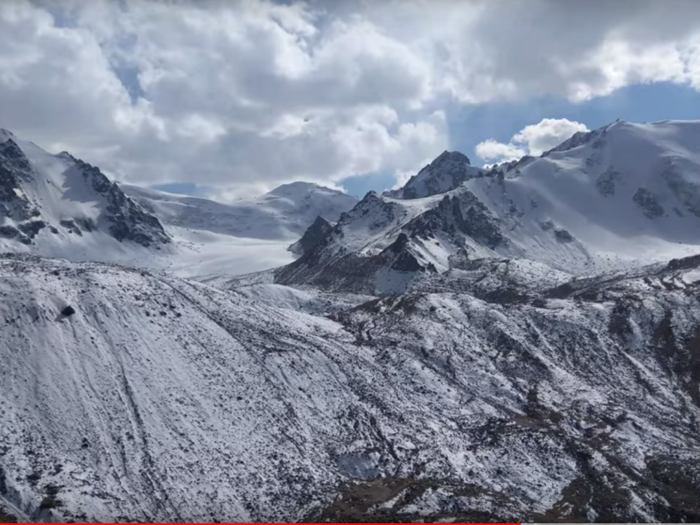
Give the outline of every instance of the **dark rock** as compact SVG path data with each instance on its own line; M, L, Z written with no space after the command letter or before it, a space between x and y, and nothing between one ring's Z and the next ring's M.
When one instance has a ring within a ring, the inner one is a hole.
M36 485L37 483L41 478L41 473L39 472L34 472L30 474L26 478L32 486Z
M597 178L596 182L596 186L598 190L604 197L608 197L614 195L616 190L616 181L618 181L620 177L620 173L613 171L606 171Z
M40 509L50 509L54 508L58 506L56 501L54 498L50 496L45 496L42 500L40 504Z
M0 237L12 239L17 237L21 234L19 230L13 226L8 225L0 226Z
M36 220L24 222L18 225L19 229L26 235L31 239L37 235L39 231L46 227L46 223L42 220Z
M71 306L69 305L67 306L61 310L61 314L64 316L70 316L76 313L75 309Z
M422 169L418 174L413 176L399 192L402 198L409 199L434 195L450 189L456 188L471 177L466 170L470 163L469 157L459 152L451 152L445 151L430 164ZM423 187L418 190L421 183Z
M301 239L289 247L289 251L296 254L301 255L308 253L315 249L331 231L334 227L329 222L320 216L318 216L314 222L305 232Z
M554 229L554 235L558 242L567 243L573 242L574 238L566 229L560 228Z
M656 197L652 192L645 188L640 187L635 193L632 200L639 206L645 216L651 219L657 218L663 216L665 212L664 208L659 204Z
M675 196L684 206L686 210L700 218L700 185L685 179L681 173L679 173L673 165L669 165L662 174L662 178L667 182L668 186ZM679 213L676 209L678 215Z

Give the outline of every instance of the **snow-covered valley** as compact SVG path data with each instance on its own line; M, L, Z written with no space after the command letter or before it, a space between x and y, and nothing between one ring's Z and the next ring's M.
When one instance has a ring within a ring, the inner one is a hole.
M0 229L5 226L0 268L0 510L22 520L105 521L700 521L700 199L700 122L666 122L642 125L620 122L573 138L543 155L487 170L472 167L464 155L445 152L398 191L369 194L356 204L339 192L306 185L285 186L255 200L231 205L113 184L71 156L53 156L5 132L0 159Z

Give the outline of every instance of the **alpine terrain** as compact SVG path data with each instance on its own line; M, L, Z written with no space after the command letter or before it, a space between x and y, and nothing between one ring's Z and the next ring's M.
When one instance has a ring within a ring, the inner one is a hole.
M349 210L359 201L356 197L311 183L297 182L283 185L257 198L237 201L227 204L196 197L178 195L121 183L120 188L133 199L160 218L165 224L174 226L223 234L239 237L275 240L280 239L298 239L318 216L333 222L337 221L341 213Z
M431 522L498 521L699 522L700 512L700 120L638 124L620 121L594 131L579 133L544 155L489 168L474 167L463 153L444 152L400 188L382 194L371 192L354 204L324 190L293 183L253 201L222 205L110 183L97 169L67 155L52 156L5 133L0 149L0 227L5 228L0 269L0 515L31 521L368 521ZM177 269L148 262L159 257L178 258L184 230L216 235L285 238L289 263L244 275L220 265L215 273L191 268L190 279ZM145 259L112 257L124 247ZM103 247L103 257L89 258L91 246ZM86 250L80 258L57 245ZM61 223L70 220L81 229L79 235Z
M276 267L295 260L288 248L319 216L335 222L341 213L350 210L357 202L356 197L310 183L299 182L283 185L256 199L226 204L206 199L172 194L110 181L100 170L65 152L53 155L5 130L0 130L0 250L85 261L119 262L128 265L170 270L187 276L220 273L233 275Z
M172 242L159 220L132 201L98 169L65 152L52 156L32 143L21 140L8 131L0 129L0 247L5 251L29 251L42 255L86 259L99 259L110 260L118 257L130 248L144 255L149 248L159 250Z

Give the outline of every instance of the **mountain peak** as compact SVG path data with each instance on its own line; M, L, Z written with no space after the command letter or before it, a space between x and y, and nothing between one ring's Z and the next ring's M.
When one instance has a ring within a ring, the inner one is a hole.
M313 223L309 227L301 238L300 240L288 247L288 250L300 256L311 252L318 244L322 242L326 235L332 230L333 226L329 221L319 215L318 215Z
M294 182L283 184L268 192L266 195L271 195L285 197L296 196L314 191L322 190L329 191L337 191L314 183L303 181L294 181Z
M16 138L12 133L2 129L0 133L5 140L0 143L0 223L4 223L0 235L0 249L7 251L24 250L23 246L32 245L39 253L52 255L91 249L91 245L97 242L95 236L111 237L119 242L130 241L145 247L167 244L171 241L156 217L147 213L122 193L99 169L69 155L51 155L34 144ZM101 246L100 251L110 250ZM117 252L122 250L112 245Z
M10 137L7 137L0 145L3 156L8 158L15 159L24 159L25 155L20 147L14 139L14 136Z
M405 186L398 191L388 194L388 196L397 196L404 199L412 199L426 197L455 189L465 181L475 175L479 170L471 166L469 158L461 152L445 150L428 165L423 168L418 174L411 177Z
M430 165L438 165L446 163L455 162L464 162L468 165L470 165L470 159L464 154L458 151L452 151L444 150Z

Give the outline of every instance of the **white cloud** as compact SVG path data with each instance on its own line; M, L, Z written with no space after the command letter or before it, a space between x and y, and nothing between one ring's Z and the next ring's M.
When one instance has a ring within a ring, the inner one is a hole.
M477 155L487 162L500 162L520 158L527 154L527 151L518 146L511 143L507 144L498 142L492 139L489 139L480 143L474 148Z
M578 131L588 131L587 127L581 123L564 119L543 119L539 123L527 126L513 136L507 144L490 139L478 144L474 150L486 163L499 163L517 159L527 155L537 156L553 148L569 138Z
M180 0L172 3L149 0L3 0L0 4L0 124L48 147L65 148L126 180L138 183L193 182L227 191L247 186L264 187L299 178L328 183L373 172L404 174L413 172L450 145L443 109L453 102L478 102L549 95L580 101L607 94L630 83L663 80L688 84L700 90L700 2L689 0L591 2L587 0L475 0L465 2L414 0L274 3L266 0ZM477 146L484 158L507 158L541 150L569 129L553 123L522 131L522 137L506 145L488 141Z
M584 131L588 131L588 129L584 124L564 118L560 119L555 119L545 118L537 124L527 126L512 138L512 142L524 145L530 155L538 155L556 146L577 132Z

